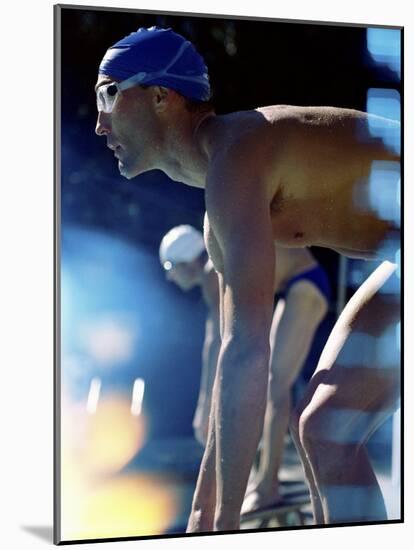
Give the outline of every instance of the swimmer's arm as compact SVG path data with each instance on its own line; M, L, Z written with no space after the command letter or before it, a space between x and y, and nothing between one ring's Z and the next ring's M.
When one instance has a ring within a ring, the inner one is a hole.
M199 396L193 423L193 427L195 432L196 437L202 445L206 445L207 434L211 404L213 386L219 352L221 343L220 332L219 301L219 288L217 274L213 271L210 276L211 281L207 290L204 294L204 299L208 308L208 314L205 329L205 334L202 357L202 369Z
M216 454L215 431L215 409L214 404L216 401L215 396L215 377L218 355L221 343L220 322L220 298L221 298L219 281L222 277L219 275L215 275L214 284L214 288L210 288L207 296L204 292L204 298L209 308L209 315L213 317L214 329L214 350L210 347L209 365L203 364L203 373L205 372L209 379L207 384L211 384L209 411L209 417L207 435L207 440L203 457L193 498L192 506L187 528L187 532L201 532L212 531L214 526L214 518L216 499ZM209 372L204 370L206 366ZM213 352L215 356L213 359Z
M214 389L216 438L217 451L216 456L217 497L215 516L215 530L238 529L241 509L249 474L262 431L266 400L269 353L269 334L272 316L275 252L273 241L268 199L265 187L260 181L256 170L249 170L248 166L240 166L240 157L238 152L233 163L225 158L216 162L207 182L206 202L209 219L222 253L223 264L221 321L223 334Z

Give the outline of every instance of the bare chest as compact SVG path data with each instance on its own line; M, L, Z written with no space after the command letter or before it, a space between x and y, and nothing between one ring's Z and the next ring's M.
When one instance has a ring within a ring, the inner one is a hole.
M292 248L300 248L312 245L318 239L322 226L326 226L329 215L329 205L326 200L322 205L320 199L310 197L292 196L291 197L278 193L273 200L270 206L270 211L272 230L274 241L281 246Z

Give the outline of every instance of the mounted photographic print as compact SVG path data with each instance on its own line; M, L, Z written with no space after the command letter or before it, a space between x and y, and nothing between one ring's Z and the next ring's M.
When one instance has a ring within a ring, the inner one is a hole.
M401 316L402 256L401 251L402 75L403 27L363 25L59 5L55 9L55 544L80 543L225 533L286 530L402 522L401 451Z

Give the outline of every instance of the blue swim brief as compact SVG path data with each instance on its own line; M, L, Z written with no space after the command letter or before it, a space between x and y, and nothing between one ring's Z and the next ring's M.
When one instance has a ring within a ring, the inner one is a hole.
M308 270L304 271L293 277L289 280L283 289L279 294L282 297L286 297L291 287L296 283L302 280L308 281L314 284L320 291L325 298L329 302L331 298L331 289L329 281L325 270L319 265Z

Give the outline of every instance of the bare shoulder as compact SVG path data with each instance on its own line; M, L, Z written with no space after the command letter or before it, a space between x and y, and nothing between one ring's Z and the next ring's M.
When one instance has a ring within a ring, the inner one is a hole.
M276 180L273 166L277 157L278 141L275 137L273 121L256 110L231 113L227 115L217 116L210 129L207 148L209 161L206 186L206 198L222 200L228 193L234 198L235 191L239 197L243 189L249 189L253 186L256 191L265 189L270 199L273 195Z

